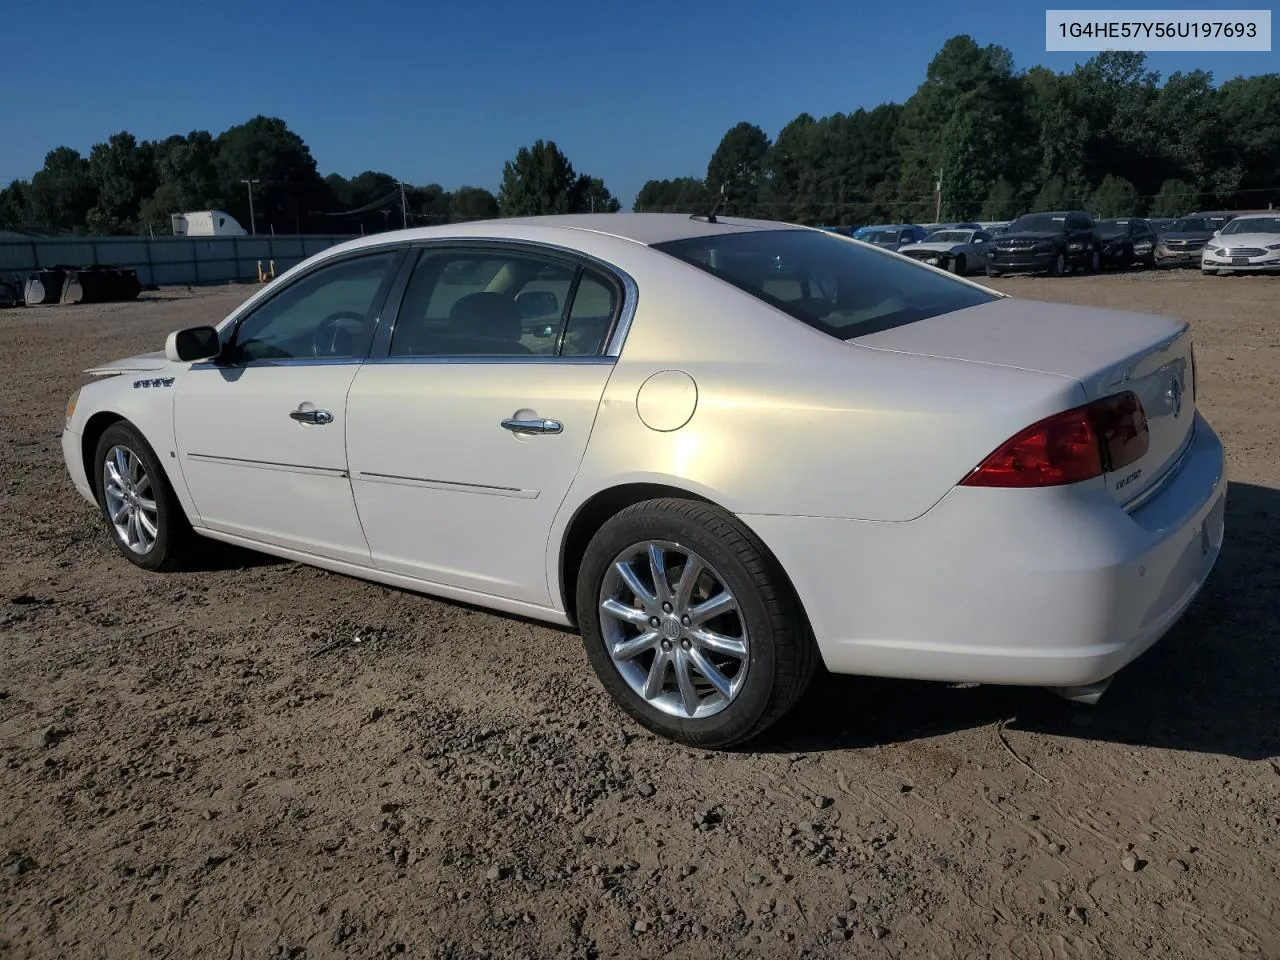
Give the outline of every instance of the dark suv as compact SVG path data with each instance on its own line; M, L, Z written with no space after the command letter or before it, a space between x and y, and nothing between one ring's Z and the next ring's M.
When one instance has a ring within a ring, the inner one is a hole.
M992 277L1007 273L1042 273L1061 275L1073 267L1096 271L1100 264L1100 241L1092 220L1086 213L1077 211L1028 214L1014 220L1003 234L994 239L988 254L986 269L987 276Z

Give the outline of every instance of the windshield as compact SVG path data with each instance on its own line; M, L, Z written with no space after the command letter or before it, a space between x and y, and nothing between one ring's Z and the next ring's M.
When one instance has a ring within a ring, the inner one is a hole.
M1035 214L1021 217L1011 223L1008 228L1008 232L1028 232L1059 233L1065 231L1065 215Z
M880 230L868 233L863 239L871 243L897 243L900 239L900 231L896 230Z
M704 270L832 337L845 340L997 300L996 294L910 261L863 247L818 230L766 230L697 237L653 245L656 249Z
M1098 229L1100 235L1107 238L1128 235L1130 228L1130 220L1107 220L1099 222Z
M954 230L941 230L935 232L927 237L927 242L967 244L972 240L972 231Z
M1255 233L1268 234L1280 234L1280 216L1274 217L1258 217L1238 218L1234 219L1221 230L1222 235Z
M1211 233L1222 226L1227 218L1183 218L1173 222L1168 231L1173 233L1196 232L1207 232Z

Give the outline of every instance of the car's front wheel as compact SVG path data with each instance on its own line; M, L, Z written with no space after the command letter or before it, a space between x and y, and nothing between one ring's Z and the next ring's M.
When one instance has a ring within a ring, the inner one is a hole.
M583 557L575 602L587 655L600 681L618 704L641 724L668 738L700 747L723 748L748 740L772 725L795 703L809 683L816 665L814 644L796 597L777 563L755 536L730 514L706 503L677 499L658 499L636 504L613 516L596 534Z
M95 452L96 478L98 499L110 535L121 554L136 566L153 571L173 569L190 555L194 534L152 448L135 428L123 421L108 426L99 439Z

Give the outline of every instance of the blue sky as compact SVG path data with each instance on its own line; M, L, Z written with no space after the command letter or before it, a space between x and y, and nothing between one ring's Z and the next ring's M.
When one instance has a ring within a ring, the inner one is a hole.
M1044 52L1044 4L995 0L896 3L754 0L732 2L579 0L439 0L435 3L321 0L272 2L141 0L111 6L85 0L6 0L0 20L6 41L0 67L0 184L33 174L52 147L65 143L84 152L121 128L148 139L201 128L217 133L258 113L280 116L308 142L322 174L378 169L412 182L497 187L503 162L539 137L556 141L578 171L600 176L625 205L649 177L701 176L722 133L741 119L758 123L771 136L802 110L817 116L906 99L922 80L927 64L948 37L961 32L1011 48L1019 69L1039 62L1061 72L1090 55ZM1219 79L1280 70L1280 53L1150 54L1150 66L1163 74L1201 67ZM1153 8L1213 9L1213 4L1166 1ZM1054 8L1103 5L1055 3Z

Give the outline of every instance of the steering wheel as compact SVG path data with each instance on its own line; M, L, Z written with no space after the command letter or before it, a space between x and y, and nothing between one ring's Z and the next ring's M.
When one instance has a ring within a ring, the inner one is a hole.
M356 333L366 322L366 315L350 310L341 310L326 316L317 327L313 336L312 345L313 355L321 357L346 356L356 341ZM356 325L354 330L349 326L344 326L342 321L353 321Z

